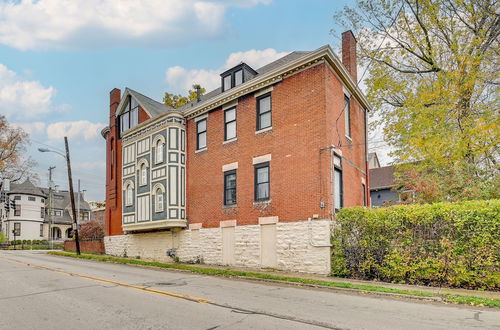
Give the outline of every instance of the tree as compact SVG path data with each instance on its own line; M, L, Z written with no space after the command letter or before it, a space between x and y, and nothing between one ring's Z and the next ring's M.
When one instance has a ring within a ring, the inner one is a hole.
M199 87L200 91L200 95L202 95L206 92L205 88L203 88L199 85L195 84L191 86L193 89L188 91L188 95L186 96L185 96L178 94L177 95L166 92L163 101L164 104L173 108L179 108L189 103L190 102L196 101L198 96L197 94L197 90Z
M79 237L82 239L99 239L104 237L104 232L103 223L94 219L93 219L81 225L81 227L79 231Z
M25 157L23 155L26 151L26 147L29 143L28 135L20 128L14 127L10 125L4 116L0 115L0 177L10 179L13 183L27 177L36 179L37 175L31 171L37 164L29 157Z
M358 0L355 7L346 7L335 15L342 25L350 27L357 34L361 63L369 68L366 80L367 96L374 107L377 118L371 127L383 127L385 138L393 150L391 154L398 164L396 174L398 182L408 188L416 190L421 201L430 202L434 201L498 197L499 191L500 130L499 103L499 47L500 21L497 2L493 0Z

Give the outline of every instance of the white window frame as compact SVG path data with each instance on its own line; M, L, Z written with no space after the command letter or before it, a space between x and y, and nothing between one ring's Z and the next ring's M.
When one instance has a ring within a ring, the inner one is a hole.
M159 140L156 143L156 153L155 158L156 156L155 163L157 164L162 162L163 161L164 153L164 145L163 141Z
M130 206L133 205L133 189L132 185L128 184L126 188L126 199L125 204L126 206Z
M156 192L156 206L155 211L159 213L164 211L164 198L163 193L159 187Z

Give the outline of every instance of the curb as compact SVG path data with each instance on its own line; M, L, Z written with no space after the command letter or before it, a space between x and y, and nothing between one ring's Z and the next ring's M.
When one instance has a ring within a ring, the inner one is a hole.
M372 291L360 289L336 287L305 283L284 281L280 280L268 279L234 275L228 276L201 274L188 270L172 268L165 268L145 265L135 264L121 263L108 260L103 261L94 259L82 259L84 260L96 262L103 262L149 269L163 271L173 271L183 273L189 273L194 275L216 277L237 280L241 280L257 282L272 283L277 283L288 286L297 287L306 287L320 289L325 289L338 292L355 294L359 295L364 294L392 298L398 298L422 301L428 301L446 303L446 302L441 296L422 296L397 293ZM70 256L65 256L53 255L56 256L73 258Z

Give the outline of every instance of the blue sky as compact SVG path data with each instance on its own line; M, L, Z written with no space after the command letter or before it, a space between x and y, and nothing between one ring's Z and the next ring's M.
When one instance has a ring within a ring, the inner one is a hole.
M150 0L136 1L114 0L47 0L25 1L0 1L0 113L6 115L8 121L24 128L30 133L32 142L28 152L37 161L40 184L46 185L48 166L56 166L55 181L62 189L66 189L64 159L53 154L35 152L43 144L63 149L63 135L69 136L75 180L80 178L89 200L104 200L104 184L105 144L98 131L108 122L109 92L114 87L120 88L129 87L160 101L165 91L184 93L188 86L196 82L208 87L215 87L217 76L224 69L243 60L256 68L294 50L312 50L328 43L337 50L340 43L340 35L331 35L330 30L335 27L340 34L342 27L336 26L332 16L335 11L351 1L305 0L256 0L190 1Z

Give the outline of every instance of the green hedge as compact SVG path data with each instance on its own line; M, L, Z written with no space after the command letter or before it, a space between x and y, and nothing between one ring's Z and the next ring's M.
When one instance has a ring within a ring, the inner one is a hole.
M428 205L410 205L373 209L358 207L342 209L338 215L338 225L334 228L332 236L332 275L365 279L376 279L390 282L498 290L500 286L500 199L487 201L472 201L456 203L439 203Z

